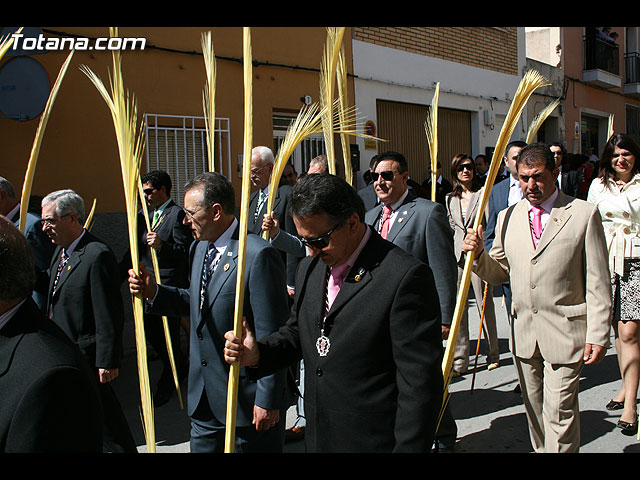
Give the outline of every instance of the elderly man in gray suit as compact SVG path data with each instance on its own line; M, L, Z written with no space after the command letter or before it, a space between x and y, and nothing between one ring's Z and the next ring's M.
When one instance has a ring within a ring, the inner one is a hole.
M140 273L129 270L129 284L131 293L146 299L151 313L163 315L189 315L191 323L187 412L191 420L191 452L223 452L224 445L229 366L223 360L224 333L233 328L238 264L239 236L238 222L234 215L235 207L235 194L231 182L216 172L207 172L198 175L186 185L184 202L185 222L192 230L194 237L190 250L190 287L186 288L156 285L153 276L143 267ZM239 377L235 452L281 452L284 441L285 410L287 406L285 369L255 381L248 381L242 368ZM248 234L246 244L246 261L243 315L257 337L261 338L277 330L289 317L284 265L278 251L257 235Z
M608 269L608 255L598 207L560 192L555 183L558 173L552 153L546 145L535 144L522 148L517 161L517 171L524 198L498 215L493 246L488 253L483 249L482 228L469 230L461 248L475 253L475 272L490 284L497 285L509 280L513 290L511 310L511 349L519 379L533 447L536 452L578 452L580 444L580 431L578 399L580 374L584 365L598 363L604 358L609 339L610 328L611 292Z
M385 152L377 155L377 162L372 173L374 189L380 201L379 205L365 213L365 222L375 228L381 236L430 266L434 273L441 314L443 339L447 339L455 307L457 292L457 266L453 243L453 235L444 207L440 204L417 196L407 185L408 177L408 165L404 156L396 152ZM448 408L437 435L439 451L453 449L456 435L456 426Z

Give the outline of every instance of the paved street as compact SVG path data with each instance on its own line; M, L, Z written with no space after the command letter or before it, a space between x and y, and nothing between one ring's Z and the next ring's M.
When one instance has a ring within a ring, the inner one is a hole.
M470 359L470 373L453 380L450 390L452 394L450 402L457 421L458 437L456 453L525 453L531 451L525 415L520 395L512 391L517 384L515 371L508 347L508 327L500 296L495 301L498 318L498 332L500 340L500 368L487 372L482 341L473 392L471 388L474 356ZM634 435L630 437L622 435L615 425L620 413L607 411L604 406L620 387L615 349L611 347L604 361L599 365L585 367L581 381L580 405L581 417L582 453L623 453L640 452L640 444ZM128 320L125 332L125 357L120 377L113 383L126 412L140 452L147 452L140 420L140 397L137 376L136 356L132 322ZM185 412L181 410L175 394L169 403L155 410L155 428L158 453L189 452L189 422ZM471 355L475 354L477 333L479 329L479 319L475 306L470 311L469 319L472 342ZM286 451L292 453L304 453L304 443L299 441L286 444ZM160 361L154 359L150 364L152 383L157 376ZM294 417L294 408L288 414L289 425Z

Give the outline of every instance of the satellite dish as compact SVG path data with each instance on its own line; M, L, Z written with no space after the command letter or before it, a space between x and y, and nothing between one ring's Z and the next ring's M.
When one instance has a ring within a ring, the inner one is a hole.
M51 85L49 77L43 66L35 59L25 56L18 56L10 59L0 67L0 110L2 114L1 118L9 118L21 121L28 121L40 115L44 109L50 93Z

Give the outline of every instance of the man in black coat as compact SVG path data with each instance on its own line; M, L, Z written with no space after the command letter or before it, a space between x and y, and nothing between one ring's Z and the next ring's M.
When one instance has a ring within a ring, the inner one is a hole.
M577 198L579 194L579 179L577 170L571 170L571 165L566 165L565 163L567 152L565 146L560 142L555 142L550 144L550 149L553 153L556 162L556 166L559 170L557 181L557 185L562 192Z
M0 215L0 327L0 391L2 395L2 407L0 411L0 452L32 453L75 452L102 453L102 424L101 409L96 382L86 361L79 350L55 324L45 318L30 295L35 283L34 255L24 236L9 220Z
M119 279L118 265L115 255L107 245L83 228L85 213L83 199L72 190L59 190L44 197L42 201L43 230L57 247L54 253L49 271L49 284L47 309L48 317L56 323L81 350L99 380L100 393L104 411L104 446L114 452L137 452L136 446L118 399L109 383L118 377L122 353L122 337L124 318L124 311Z
M188 287L189 248L193 239L191 231L183 222L185 215L184 210L171 199L172 181L168 173L161 170L154 170L143 175L141 181L147 206L151 231L147 232L147 226L142 210L138 215L138 240L140 260L146 269L153 273L152 248L156 252L161 284L184 288ZM163 369L157 385L153 400L154 406L158 407L167 403L175 390L175 384L163 326L162 317L145 312L144 319L145 332L147 340L159 357L163 365ZM167 317L172 349L179 381L183 381L187 377L188 370L186 357L181 348L180 335L181 317ZM128 249L121 260L121 279L127 279L132 260Z
M262 223L265 214L271 214L271 212L267 212L267 205L269 193L271 176L273 172L275 158L270 148L262 146L258 146L252 149L251 168L251 185L258 188L250 195L248 213L248 232L258 235L262 235ZM291 234L296 235L296 229L288 209L289 198L292 188L288 185L282 185L277 188L272 207L272 216L277 220L280 228ZM300 258L280 251L286 267L288 295L293 296L293 285L295 277L295 272ZM237 218L240 218L237 211Z
M355 190L343 180L333 175L309 175L297 184L291 195L291 211L299 233L311 250L311 255L301 261L296 277L296 295L291 317L283 328L257 343L247 327L243 345L230 331L226 333L225 360L248 366L247 374L258 377L303 358L305 365L305 411L307 422L305 441L309 452L430 452L443 395L441 334L438 301L432 272L428 266L382 238L364 222L364 205ZM332 302L336 284L340 291Z

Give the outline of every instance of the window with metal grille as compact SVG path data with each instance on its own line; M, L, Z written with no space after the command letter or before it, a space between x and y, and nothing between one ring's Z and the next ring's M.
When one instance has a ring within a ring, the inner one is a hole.
M145 114L146 144L146 172L157 169L166 171L171 176L173 186L171 195L175 202L183 206L184 185L197 174L208 170L208 159L206 133L204 117L149 114ZM228 118L216 118L214 149L215 161L215 170L231 179L230 127Z

